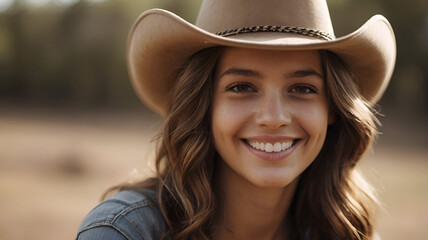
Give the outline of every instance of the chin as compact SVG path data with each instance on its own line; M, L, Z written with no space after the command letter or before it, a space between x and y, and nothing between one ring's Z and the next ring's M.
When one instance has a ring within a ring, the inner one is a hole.
M298 177L286 177L283 175L276 177L272 174L267 177L265 176L261 176L257 178L251 180L252 184L253 184L258 187L267 188L284 188L288 186L298 180Z

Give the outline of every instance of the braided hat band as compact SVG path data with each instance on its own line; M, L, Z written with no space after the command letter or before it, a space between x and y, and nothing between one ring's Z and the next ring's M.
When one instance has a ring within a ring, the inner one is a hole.
M326 0L289 0L285 1L273 0L260 1L256 0L203 0L199 14L195 24L190 23L173 13L163 9L151 9L140 15L132 27L128 36L127 57L128 70L134 89L139 97L149 108L163 116L167 113L168 109L166 98L171 92L174 85L177 80L179 70L188 60L191 56L203 49L217 46L222 47L236 47L271 50L282 50L325 49L338 55L355 75L355 83L361 91L363 97L373 104L377 102L385 91L390 79L395 65L396 53L395 37L391 26L387 19L382 16L377 15L368 20L364 25L347 35L335 38Z
M279 26L254 26L252 27L240 28L236 29L228 30L222 32L218 32L215 34L221 36L225 37L237 35L245 33L266 32L271 32L292 33L312 37L325 40L334 40L335 36L329 33L324 32L317 30L301 27Z

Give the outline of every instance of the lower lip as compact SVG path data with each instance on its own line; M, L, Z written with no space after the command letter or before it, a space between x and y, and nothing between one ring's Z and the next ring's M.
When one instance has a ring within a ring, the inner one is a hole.
M300 143L302 141L297 141L293 146L283 151L277 152L267 152L259 150L256 149L252 147L247 143L244 140L244 145L246 146L249 151L258 157L264 160L269 161L279 161L284 159L288 157Z

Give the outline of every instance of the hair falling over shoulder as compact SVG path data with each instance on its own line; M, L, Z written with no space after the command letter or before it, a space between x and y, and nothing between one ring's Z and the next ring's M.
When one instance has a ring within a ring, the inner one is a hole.
M167 115L164 120L163 131L160 136L160 144L156 161L159 182L158 189L161 210L170 229L169 236L173 239L181 240L188 239L209 239L212 232L212 227L218 211L214 190L214 161L215 151L210 128L210 110L212 99L213 70L221 53L218 49L206 49L198 54L194 55L182 70L170 95Z
M288 239L303 239L308 236L312 240L330 239L335 240L352 239L356 240L373 239L374 218L377 202L371 187L358 173L355 166L377 135L376 120L372 107L360 95L352 75L343 61L333 53L321 50L320 52L331 109L336 115L336 122L328 128L327 136L321 152L309 168L303 173L287 218L292 232ZM210 131L210 112L215 66L221 54L221 48L210 48L195 54L182 69L168 101L169 108L163 122L161 132L157 137L158 148L156 158L157 177L133 184L123 184L113 188L115 190L147 188L157 189L160 208L169 228L168 236L173 240L204 239L213 239L215 232L214 225L221 217L221 207L218 200L219 195L215 185L215 166L216 152Z
M292 223L296 226L309 226L305 233L299 231L294 239L299 239L304 234L309 234L311 239L317 240L324 239L374 239L374 218L378 203L372 187L364 179L355 168L356 165L377 135L375 111L366 100L362 98L353 80L353 76L343 61L333 53L326 51L320 51L326 82L331 110L336 114L336 122L328 128L327 136L323 147L317 158L309 168L303 173L292 205L293 219Z

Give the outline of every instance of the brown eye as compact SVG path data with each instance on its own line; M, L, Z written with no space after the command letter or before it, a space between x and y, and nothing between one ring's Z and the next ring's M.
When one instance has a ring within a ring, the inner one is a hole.
M295 93L305 95L310 94L317 93L317 92L314 87L307 85L300 85L293 87L291 90L292 93Z
M230 91L238 93L244 93L255 92L255 90L250 84L244 83L238 83L233 85L228 88L228 91Z

